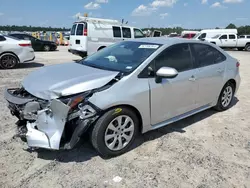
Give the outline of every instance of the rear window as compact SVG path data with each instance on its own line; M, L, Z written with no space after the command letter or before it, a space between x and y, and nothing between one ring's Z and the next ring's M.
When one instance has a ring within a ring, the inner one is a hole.
M79 36L80 34L80 36L84 34L83 33L84 24L78 24L76 32L76 36L77 34Z
M236 39L235 35L229 35L229 39Z
M75 35L76 28L77 24L74 24L72 27L71 31L71 35Z

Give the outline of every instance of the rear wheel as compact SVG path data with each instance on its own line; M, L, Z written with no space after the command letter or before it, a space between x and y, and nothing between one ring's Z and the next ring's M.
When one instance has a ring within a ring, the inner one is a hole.
M250 51L250 44L247 44L245 48L246 51Z
M111 157L120 155L128 151L129 148L132 144L138 132L139 121L136 115L133 111L128 108L115 108L105 113L95 124L91 133L91 141L94 148L104 157Z
M50 51L50 46L46 45L44 47L44 51Z
M0 64L1 68L6 69L11 69L15 67L18 63L18 60L16 56L12 54L5 54L1 56L0 59Z
M223 111L229 109L230 106L232 102L234 95L235 87L233 83L229 82L227 82L223 88L221 92L216 106L215 105L215 109L219 111Z

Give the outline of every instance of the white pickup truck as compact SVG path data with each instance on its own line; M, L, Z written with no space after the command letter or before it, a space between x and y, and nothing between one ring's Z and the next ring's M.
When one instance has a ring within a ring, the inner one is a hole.
M207 38L206 41L213 43L217 45L222 48L236 48L240 51L244 50L245 49L246 51L250 51L250 38L239 38L236 34L232 34L228 33L229 34L219 34L211 38Z

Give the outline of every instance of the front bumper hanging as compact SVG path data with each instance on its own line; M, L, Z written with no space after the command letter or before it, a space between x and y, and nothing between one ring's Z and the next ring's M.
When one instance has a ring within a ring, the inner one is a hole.
M35 120L27 121L26 126L27 130L26 137L28 146L33 147L38 147L58 150L60 146L61 139L64 129L70 107L60 101L55 99L50 102L49 107L44 109L36 111L36 117L32 116L33 111L37 110L37 103L31 98L24 98L17 96L13 95L10 90L5 90L4 97L8 101L10 110L14 116L18 114L18 118L22 120L26 117L30 117ZM18 109L17 105L23 107L23 110ZM27 107L29 110L31 111L27 111Z

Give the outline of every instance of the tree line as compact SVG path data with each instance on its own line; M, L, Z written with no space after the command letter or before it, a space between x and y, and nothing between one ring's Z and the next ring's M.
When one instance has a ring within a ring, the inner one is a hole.
M66 27L61 28L49 27L44 27L26 26L21 26L11 25L1 26L0 24L0 31L26 31L30 32L41 31L56 31L54 32L61 31L68 31L71 29L69 28L64 28ZM180 34L183 30L191 30L189 29L185 29L181 27L167 28L157 28L151 27L153 28L143 28L143 30L161 30L163 35L167 35L171 33L176 33ZM225 28L230 29L238 29L238 33L239 35L246 34L250 34L250 25L243 26L237 27L233 24L231 23ZM190 29L193 30L199 31L202 29ZM215 29L219 29L217 26Z
M29 32L44 31L56 31L54 32L61 31L68 31L71 29L67 28L63 27L64 28L50 27L45 27L29 26L23 26L11 25L1 26L0 24L0 31L18 31L22 32L25 31Z

